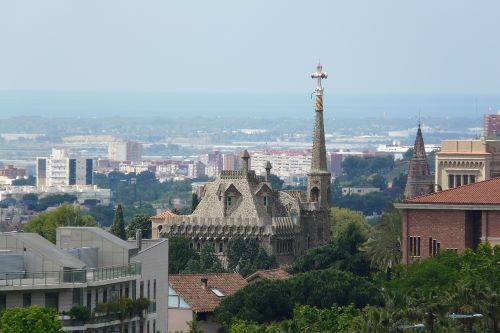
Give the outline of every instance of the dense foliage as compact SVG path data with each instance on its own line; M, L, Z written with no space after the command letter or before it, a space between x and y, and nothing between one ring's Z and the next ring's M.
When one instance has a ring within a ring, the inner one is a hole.
M187 238L179 236L174 236L169 239L169 274L178 274L184 270L191 259L198 259L199 257L195 250L190 247L190 240Z
M368 237L367 223L358 213L341 210L332 210L332 215L338 218L339 212L344 216L350 217L347 222L340 220L333 219L332 227L335 231L332 240L329 244L311 249L301 256L295 259L289 270L294 273L331 268L335 268L354 273L361 276L367 276L370 272L370 264L364 253L360 251L361 246L365 243Z
M360 211L365 215L380 214L390 204L401 197L405 189L408 160L412 156L408 155L401 161L395 161L392 155L386 156L368 156L362 157L352 156L346 157L342 163L343 174L336 178L332 186L332 204L336 207L347 208L351 210ZM344 187L372 187L380 189L380 192L373 192L362 196L354 194L343 196L341 189Z
M21 308L19 307L5 309L0 319L1 325L1 331L4 333L24 333L28 332L33 333L62 333L62 322L59 318L57 311L50 308L43 308L35 306Z
M39 234L51 242L55 243L56 239L56 230L58 227L71 226L97 226L97 224L92 216L86 214L82 214L80 210L68 204L64 204L52 211L44 212L40 213L29 221L28 222L25 227L25 231L30 232L34 232Z
M269 269L277 267L277 262L275 256L269 256L263 248L259 246L257 239L248 239L246 240L241 237L234 237L229 240L227 247L227 252L228 270L238 272L245 277L260 269Z
M174 181L170 181L160 182L156 177L154 173L149 171L145 171L138 174L132 173L125 174L120 172L114 171L107 175L101 174L95 174L94 179L95 184L100 188L110 188L114 194L115 200L125 205L132 205L135 203L162 201L160 202L170 202L175 196L190 202L191 190L191 183L198 180Z
M334 306L331 308L321 309L314 307L305 305L301 305L294 309L292 318L281 322L264 324L260 325L252 322L246 322L242 320L237 320L233 322L230 328L230 333L264 333L287 332L297 332L320 333L328 332L337 333L342 333L348 330L354 318L359 315L360 311L353 306L342 307Z
M330 308L335 305L345 306L353 304L358 307L363 307L369 304L378 305L382 304L382 299L378 288L366 278L356 276L352 273L340 271L336 269L328 269L298 274L286 280L269 281L269 280L260 281L250 284L233 295L223 300L215 311L216 319L228 327L232 321L237 319L259 323L263 323L291 318L295 304L309 305L323 309Z

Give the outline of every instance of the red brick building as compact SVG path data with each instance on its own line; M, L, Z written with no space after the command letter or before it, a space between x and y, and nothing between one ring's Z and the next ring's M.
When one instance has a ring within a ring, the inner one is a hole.
M401 211L403 224L402 245L403 263L407 264L419 259L435 255L440 251L449 250L461 252L466 248L475 249L480 242L487 241L494 245L500 243L500 177L452 189L420 196L405 200L401 203L394 205Z

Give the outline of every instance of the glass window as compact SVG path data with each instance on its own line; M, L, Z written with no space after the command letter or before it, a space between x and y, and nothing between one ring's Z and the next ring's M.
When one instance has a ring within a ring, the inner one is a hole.
M470 175L470 183L475 183L476 181L476 176L474 175Z
M223 242L219 242L219 252L223 252Z
M0 294L0 310L6 308L6 295L4 294Z
M23 307L30 307L31 305L31 293L27 293L23 294Z
M268 198L269 197L265 196L263 198L263 203L266 208L268 205Z
M156 299L156 279L154 279L153 286L153 299L157 300Z
M467 175L463 175L462 180L463 185L467 185L469 180L469 176Z
M56 292L50 292L45 294L45 307L49 308L53 308L57 310L59 310L59 294Z
M223 297L225 296L219 289L215 288L211 288L212 292L217 296L219 297Z
M454 188L455 186L454 177L455 179L454 175L449 175L448 178L448 188Z
M462 178L461 175L457 175L455 180L456 182L456 187L462 186L462 181L461 183Z

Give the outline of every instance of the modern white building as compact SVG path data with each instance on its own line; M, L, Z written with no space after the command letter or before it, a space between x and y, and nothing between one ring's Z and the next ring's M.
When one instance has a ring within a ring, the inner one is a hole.
M138 242L133 244L122 240L99 228L85 227L65 227L57 229L57 243L53 244L37 234L31 233L0 233L0 307L6 308L36 305L55 308L60 314L63 321L63 330L77 333L90 332L119 332L122 324L127 332L168 332L166 315L168 292L168 240L160 239L155 242L142 242L140 236ZM128 298L133 301L143 298L147 299L144 310L131 313L121 320L116 313L100 313L96 306L100 303L108 303L120 297ZM90 319L72 318L65 313L75 306L84 306L90 311Z
M122 161L139 162L142 160L142 145L141 143L125 140L119 141L111 142L108 146L108 156L110 160L118 161Z
M48 157L37 157L37 164L36 172L37 180L37 186L54 186L77 185L91 185L93 181L93 159L84 157L71 157L66 149L52 149L52 154Z

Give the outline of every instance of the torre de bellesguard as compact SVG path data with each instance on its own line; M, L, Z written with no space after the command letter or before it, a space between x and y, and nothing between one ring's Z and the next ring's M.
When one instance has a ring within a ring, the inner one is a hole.
M224 255L229 239L240 236L246 239L257 239L262 247L271 255L275 255L279 262L286 263L309 248L328 243L330 239L329 204L331 180L331 174L327 169L323 113L323 91L322 80L328 77L319 63L311 77L316 81L315 96L315 120L313 138L311 169L307 176L308 182L307 191L279 191L272 188L271 179L272 164L267 163L265 177L258 177L250 167L250 154L245 150L242 156L242 168L238 171L223 170L215 180L205 185L204 194L194 212L190 215L161 214L153 218L152 229L154 237L163 237L182 236L191 239L194 249L200 249L206 242L213 243L217 252Z

